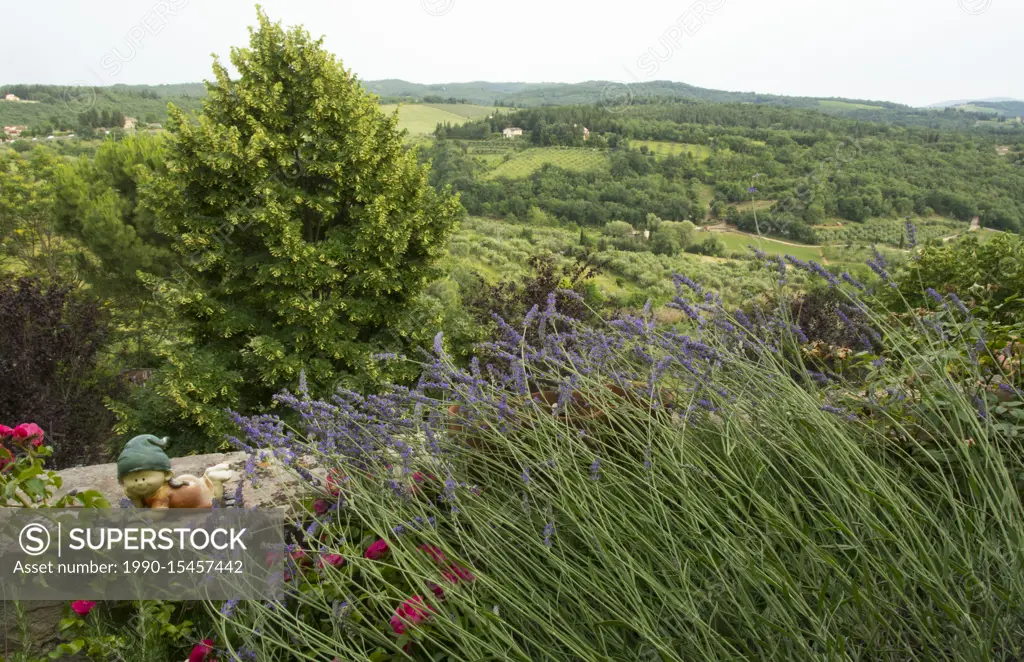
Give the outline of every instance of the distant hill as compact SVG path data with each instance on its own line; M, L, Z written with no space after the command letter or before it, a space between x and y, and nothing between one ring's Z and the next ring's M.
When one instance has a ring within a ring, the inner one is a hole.
M929 108L941 108L959 106L974 103L989 103L1012 102L1019 100L1009 97L990 97L992 98L978 99L964 99L945 101L932 104L924 107Z
M631 98L674 98L720 102L765 103L818 109L823 101L830 101L871 108L908 109L912 107L891 102L841 98L790 97L752 92L736 92L708 89L671 81L657 81L629 84L601 80L576 83L495 83L482 81L425 85L393 79L363 82L367 89L388 100L417 99L433 95L463 99L470 103L488 105L493 103L523 107L532 106L590 104Z
M1011 117L1024 116L1024 100L1002 97L984 99L947 101L935 104L927 107L941 109L950 108L973 112L986 112Z
M991 119L994 114L1014 115L1015 106L1000 107L1000 103L1013 104L1020 102L987 102L987 107L942 108L924 109L887 101L841 98L799 97L708 89L671 81L656 81L628 84L606 81L589 81L578 83L495 83L482 81L425 85L393 79L364 82L364 86L381 97L383 103L438 101L437 97L473 104L524 108L543 106L607 104L641 104L664 99L702 101L723 103L765 104L818 111L866 121L957 130L967 130L975 127L979 121Z
M577 83L473 82L435 84L423 84L395 79L362 81L366 88L379 96L382 104L423 104L435 106L435 112L424 109L418 122L424 126L433 118L442 119L439 110L451 111L456 105L475 106L490 109L496 106L520 108L573 105L638 105L668 100L771 105L817 111L863 121L954 130L968 130L981 126L993 131L994 118L1024 115L1024 100L992 99L921 108L885 101L844 98L799 97L709 89L671 81L654 81L630 84L598 80ZM43 131L57 129L72 130L82 124L81 113L91 108L101 111L117 111L145 122L158 123L165 121L167 103L171 102L188 110L198 110L207 91L203 82L159 85L116 85L108 87L81 88L39 85L0 85L0 95L11 93L36 104L0 103L0 124L27 124ZM475 109L469 114L475 116L484 110Z

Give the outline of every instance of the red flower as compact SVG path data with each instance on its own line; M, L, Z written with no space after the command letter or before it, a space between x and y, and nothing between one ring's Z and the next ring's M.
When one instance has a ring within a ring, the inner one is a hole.
M345 479L335 470L331 470L326 477L326 484L329 493L334 496L339 496L341 491L340 486Z
M449 564L450 573L446 571L446 575L454 574L457 578L467 582L471 582L475 580L475 576L466 568L455 563ZM452 583L458 583L457 581L453 581L449 578Z
M364 555L366 559L376 560L385 555L390 549L388 544L384 539L379 539L369 546Z
M432 609L429 605L425 605L421 596L416 595L407 600L400 605L390 620L390 625L396 634L401 635L405 633L407 625L418 626L427 620L430 616Z
M71 607L74 612L81 616L87 616L97 603L95 601L81 600L76 600L71 603Z
M13 435L14 429L4 425L0 425L0 439Z
M424 544L418 548L432 558L435 563L442 563L446 560L444 555L438 547L434 546Z
M427 584L429 589L433 592L437 599L442 600L444 599L445 595L444 591L442 587L434 583L431 582Z
M330 507L327 501L322 499L317 499L314 503L314 510L317 515L322 515L328 511Z
M213 649L214 645L212 639L204 639L194 647L189 656L188 662L206 662L212 659Z
M44 432L39 426L34 423L24 423L15 427L13 431L14 440L19 443L26 444L30 444L35 447L41 446L43 442Z
M291 552L290 557L295 564L300 566L305 565L310 565L312 562L310 558L303 549L299 548Z
M318 561L318 567L321 569L327 565L334 567L341 567L345 562L344 557L339 554L332 553L328 554L322 555Z

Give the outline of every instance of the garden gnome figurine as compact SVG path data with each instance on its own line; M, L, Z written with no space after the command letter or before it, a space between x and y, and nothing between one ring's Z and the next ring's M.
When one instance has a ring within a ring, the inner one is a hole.
M118 479L125 493L137 508L212 508L214 498L220 499L223 494L223 484L234 476L226 462L206 469L201 479L190 475L174 477L168 457L164 451L168 439L146 434L135 437L127 443L117 460Z

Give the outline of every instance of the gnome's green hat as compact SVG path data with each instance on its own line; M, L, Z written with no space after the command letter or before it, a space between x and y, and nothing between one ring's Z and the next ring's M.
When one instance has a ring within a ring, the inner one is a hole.
M167 438L161 439L153 435L146 434L137 436L128 441L117 460L118 480L128 473L147 470L166 471L171 471L170 461L163 449L167 443Z

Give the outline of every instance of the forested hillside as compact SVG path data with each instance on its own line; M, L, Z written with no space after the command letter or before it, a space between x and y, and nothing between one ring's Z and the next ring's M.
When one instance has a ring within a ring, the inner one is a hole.
M860 223L872 218L947 217L968 224L976 215L983 227L1016 232L1024 221L1024 171L1019 151L1000 155L995 137L983 132L957 132L863 122L807 110L743 104L680 102L639 105L620 111L594 106L525 109L454 127L438 126L438 143L424 154L434 161L433 181L454 186L470 213L523 218L532 206L563 220L597 227L615 219L641 225L649 212L673 220L728 221L744 229L813 243L816 226L842 221ZM563 157L516 178L502 165L494 169L494 152L517 142L495 138L509 125L527 131L514 150L497 158L519 160L531 149L564 148ZM568 154L586 155L591 168L574 168Z
M8 94L16 95L21 101L0 101L0 126L21 125L29 127L25 136L46 136L54 132L71 131L88 134L94 128L121 128L125 117L131 117L146 124L162 124L167 119L167 105L169 101L189 111L195 111L200 107L199 96L194 94L202 85L145 86L79 87L40 85L0 85L0 98Z
M796 109L813 110L863 121L956 130L983 128L991 130L1012 130L1013 118L1024 113L1019 102L992 102L934 109L920 109L892 102L843 98L795 97L760 93L714 90L671 81L656 81L628 84L611 81L590 81L579 83L507 83L477 82L423 85L395 79L363 81L364 88L380 97L382 104L467 104L516 108L575 105L604 105L619 110L625 107L675 100L778 106ZM166 119L166 103L170 101L190 110L198 109L198 100L207 94L203 82L159 85L116 85L109 87L77 87L19 84L0 85L0 97L9 93L34 103L0 103L0 123L31 126L35 135L57 130L73 130L82 125L77 118L81 112L91 109L116 111L148 123L163 123ZM1010 120L1005 127L994 119Z

